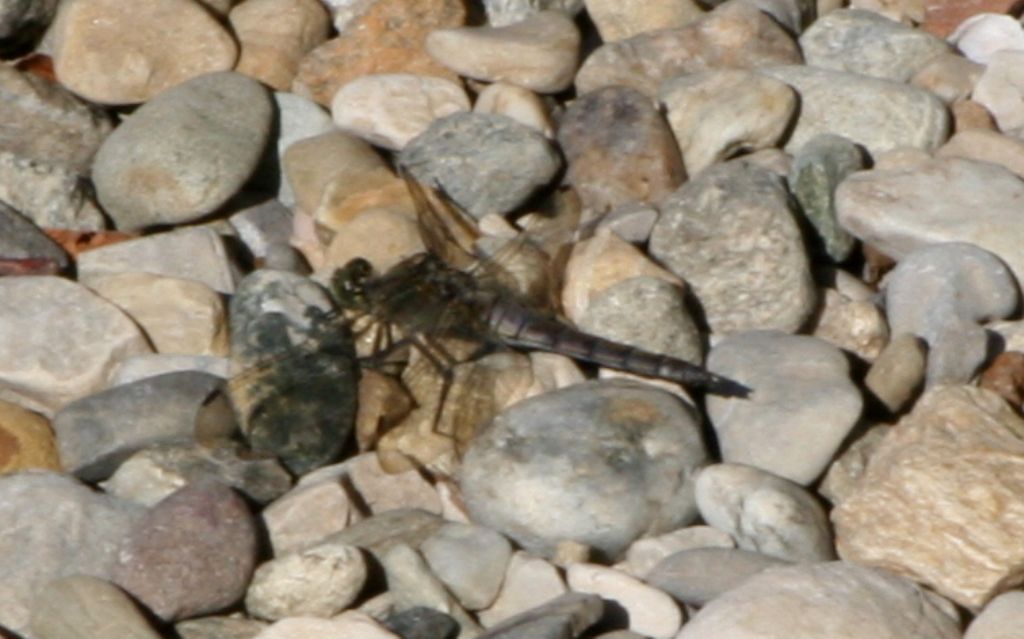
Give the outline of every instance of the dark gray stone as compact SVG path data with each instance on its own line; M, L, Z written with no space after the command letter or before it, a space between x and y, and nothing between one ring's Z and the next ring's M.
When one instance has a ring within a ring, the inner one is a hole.
M434 609L425 607L413 607L390 615L383 621L383 625L403 639L455 639L459 631L459 624L449 615Z

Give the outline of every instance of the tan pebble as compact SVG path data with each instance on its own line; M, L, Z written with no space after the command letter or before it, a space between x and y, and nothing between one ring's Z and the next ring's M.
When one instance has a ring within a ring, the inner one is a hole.
M282 160L283 172L294 190L298 207L310 214L317 212L327 186L338 178L354 181L359 176L386 168L386 164L372 147L361 139L340 131L332 131L295 142L285 150Z
M427 55L423 47L427 34L436 29L461 26L466 19L465 5L459 0L379 0L368 7L366 12L348 22L338 36L315 48L301 61L292 91L328 107L338 89L357 77L377 73L406 73L437 76L458 82L457 76Z
M494 603L488 608L479 612L479 620L484 627L492 627L502 621L553 599L567 592L567 588L557 568L546 560L534 557L522 551L513 553L506 569L505 579Z
M0 475L30 469L62 470L54 434L47 419L16 404L0 400Z
M1013 405L1019 408L1024 400L1024 352L1016 351L1009 351L999 354L982 374L979 382L979 386L997 393Z
M986 162L1002 165L1024 179L1024 142L1016 138L994 131L982 129L970 129L957 133L943 146L936 151L936 157L957 157Z
M911 77L910 84L930 91L938 96L948 104L968 98L984 69L984 66L955 53L943 53L934 57Z
M289 91L300 61L307 52L327 39L330 23L327 11L319 0L246 0L230 11L229 19L240 45L240 54L235 70L257 79L279 91Z
M57 17L50 29L55 72L62 85L90 100L104 104L130 104L142 102L167 89L199 75L232 69L238 54L237 46L231 35L200 5L190 0L141 0L133 3L129 12L120 0L76 0L62 3Z
M975 100L957 100L950 106L953 122L952 130L958 132L972 129L997 130L994 118L986 108Z
M504 115L539 131L550 139L554 133L554 125L547 108L539 97L531 91L519 86L503 82L496 82L485 87L479 94L473 108L474 112Z
M333 120L342 129L385 149L400 150L412 139L425 131L435 119L470 109L470 101L463 88L452 81L434 76L406 74L371 74L357 78L341 87L332 100L331 109Z
M868 362L873 361L884 348L889 338L888 327L883 313L873 302L864 300L853 300L830 288L825 290L823 295L824 303L811 334L825 340L842 349L853 352Z
M369 261L377 274L385 272L404 258L423 251L424 247L416 220L404 212L388 208L375 208L364 211L341 228L327 248L325 269L330 271L343 266L356 257L361 257Z
M555 93L571 85L579 56L580 34L572 19L558 11L542 11L518 23L504 27L466 27L433 31L426 40L426 48L429 54L447 67L464 76L487 81L504 81L543 93Z
M642 33L656 30L681 27L702 16L704 12L698 4L692 0L586 0L585 4L590 18L594 22L603 42L609 42L626 38Z
M865 386L893 413L898 412L906 406L920 388L924 380L927 363L927 347L924 341L912 334L904 333L893 338L874 361L865 378Z
M408 393L394 377L380 373L371 369L364 369L360 378L358 410L356 422L356 438L360 451L370 450L383 432L403 419L413 409L413 402Z

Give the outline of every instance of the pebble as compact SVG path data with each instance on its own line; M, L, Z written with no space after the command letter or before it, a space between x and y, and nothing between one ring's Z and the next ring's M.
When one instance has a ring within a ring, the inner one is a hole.
M572 539L586 544L613 558L643 533L661 533L691 522L695 514L692 490L692 475L708 458L693 412L671 394L629 381L587 382L525 400L503 411L472 441L464 457L459 479L465 503L473 521L504 533L526 549L550 556L559 542Z
M231 357L239 374L229 385L230 397L243 432L253 449L273 453L292 473L301 474L335 461L355 425L358 373L352 336L345 324L331 320L332 304L326 291L308 278L281 271L257 270L242 281L230 304Z
M413 508L404 508L384 512L361 520L332 535L329 541L349 544L370 552L377 560L392 547L402 544L417 548L438 529L444 524L444 520L436 514Z
M221 378L202 373L188 371L162 375L115 387L81 398L62 407L52 420L61 456L66 470L89 482L108 478L125 459L148 444L192 439L195 429L197 413L210 394L221 385Z
M697 476L695 492L700 515L709 524L732 535L741 549L754 551L788 561L809 563L826 561L834 557L831 532L825 512L814 496L799 485L765 471L739 464L721 463L705 467Z
M955 46L966 58L983 65L989 65L999 51L1017 51L1024 50L1024 30L1016 17L985 12L976 14L962 21L948 37L948 41Z
M601 217L595 230L595 235L599 235L605 229L609 230L621 239L633 244L642 244L646 243L659 215L658 211L654 206L640 203L628 203L613 209Z
M340 482L326 481L306 486L298 486L264 508L260 516L267 533L274 556L278 556L310 546L325 539L333 534L344 530L347 526L360 518L358 509L349 493Z
M922 66L910 79L910 84L930 91L949 105L959 100L965 100L969 98L985 67L962 56L948 51L935 56Z
M228 345L226 309L219 295L209 287L199 282L138 272L123 273L97 276L90 279L90 288L120 308L139 325L158 353L227 356Z
M946 38L966 19L980 13L1006 13L1011 11L1015 5L1015 0L973 0L967 3L957 0L932 0L923 7L924 11L923 21L919 20L923 29L939 37Z
M585 630L601 619L605 609L604 601L597 594L575 593L567 593L509 619L480 636L480 639L557 639L580 636Z
M30 469L61 471L62 467L57 448L55 436L48 420L42 416L13 403L0 400L0 476Z
M361 505L361 509L368 514L375 514L399 508L417 508L440 515L441 505L437 491L421 473L414 470L398 473L388 473L382 466L378 455L374 451L351 456L343 463L324 467L303 476L298 486L312 485L327 481L339 481L350 490Z
M292 232L294 217L292 211L279 200L272 198L267 199L259 198L258 202L244 205L231 215L228 221L245 247L254 258L271 261L275 252L281 245L287 245Z
M82 286L61 278L46 276L0 278L0 296L5 302L0 308L0 397L49 416L66 403L102 388L109 372L118 360L131 355L148 352L149 348L140 330L118 309Z
M865 376L865 387L879 399L891 413L896 413L906 407L924 381L927 368L927 344L917 336L909 333L902 333L893 337L875 360Z
M1024 593L1017 591L1010 591L997 596L986 605L981 612L968 626L962 639L1012 639L1019 630L1024 620L1021 612L1024 605Z
M894 333L908 332L920 336L928 343L927 382L929 386L945 383L956 384L968 382L987 357L989 337L981 324L988 320L1004 318L1014 312L1019 302L1019 292L1014 277L1004 263L991 253L968 243L952 242L927 246L906 255L889 275L886 287L887 317Z
M469 214L478 219L489 213L507 213L522 204L540 187L549 183L560 168L561 162L558 154L543 135L528 127L503 116L475 113L458 113L435 121L425 132L408 143L398 157L398 163L420 182L441 189ZM514 173L508 171L509 166L517 167Z
M44 164L53 164L65 167L79 174L87 174L94 153L113 127L110 116L75 96L59 85L33 74L19 71L11 66L3 65L0 69L0 95L6 107L4 120L0 125L0 148L18 157ZM47 3L31 3L27 6L42 6Z
M992 116L984 106L972 99L956 101L950 108L953 119L953 131L960 131L976 129L996 130L996 125Z
M174 631L179 634L180 639L252 639L268 626L265 622L233 616L210 616L178 622L174 626Z
M552 138L554 134L554 125L547 106L537 94L522 87L504 82L496 82L486 86L479 93L473 107L473 111L478 113L503 115L539 131L547 138Z
M659 88L658 100L666 110L667 118L682 153L687 171L692 175L741 151L752 151L773 147L782 136L797 110L796 94L787 84L751 71L724 69L694 73L666 80Z
M781 179L766 170L743 163L729 163L711 167L689 181L660 204L661 214L651 234L650 254L690 285L703 310L707 322L713 333L726 333L755 328L770 328L794 332L802 326L813 311L816 295L801 234L790 208L789 197ZM751 240L751 233L757 233L757 242Z
M558 569L549 562L521 551L513 553L508 563L502 584L494 603L488 608L479 612L478 617L484 627L494 629L535 608L566 594L568 589Z
M403 260L425 250L418 223L407 211L390 207L382 207L365 210L339 228L338 232L325 251L323 265L318 272L328 276L356 258L366 259L371 265L375 273L384 273Z
M281 204L288 208L295 207L296 197L291 183L284 174L284 156L287 149L296 142L335 130L334 124L328 112L316 102L292 93L278 91L272 94L276 108L275 135L277 153L265 153L250 181L249 185L261 188L265 191L275 193Z
M256 81L234 71L203 75L183 83L147 102L105 139L94 160L92 175L99 201L119 230L134 230L158 224L171 224L193 221L217 209L236 193L255 170L270 136L273 113L273 103L268 92Z
M615 566L628 574L638 577L645 578L653 567L670 555L695 548L735 548L735 540L727 533L707 525L695 525L678 529L658 536L641 538L631 544L625 554L625 560Z
M778 23L755 7L748 4L732 2L719 6L699 19L679 28L653 31L601 45L584 61L575 78L576 93L582 95L602 87L618 85L633 88L652 98L656 97L659 85L669 78L711 69L732 68L752 68L773 65L798 64L802 61L797 43Z
M485 10L488 24L494 27L501 27L520 22L524 19L541 11L554 10L559 10L570 16L576 16L584 7L584 0L483 0L482 4Z
M851 439L849 444L830 466L818 487L818 493L833 505L839 504L855 491L878 444L890 429L890 424L882 422L871 426Z
M865 158L859 147L847 138L829 134L822 134L812 138L794 153L793 162L787 178L789 189L799 204L804 217L809 221L826 255L838 264L849 257L855 247L855 238L842 228L836 219L835 198L836 188L848 175L865 167Z
M560 120L557 138L568 164L566 181L574 187L584 207L599 214L624 204L638 202L649 203L659 201L678 187L686 177L683 160L672 133L664 118L648 97L630 88L614 86L601 88L579 97L570 105Z
M597 595L624 610L629 620L629 629L653 639L672 639L682 626L683 613L671 597L655 588L647 585L635 578L612 568L590 563L576 563L569 566L566 572L566 579L572 591Z
M832 513L840 556L847 560L891 570L922 583L963 606L977 611L990 599L1021 581L1024 562L1016 535L1024 510L1020 487L1024 473L1024 422L999 395L986 390L963 386L938 386L925 394L877 447L862 479Z
M788 84L798 93L800 105L799 115L785 146L786 151L795 152L819 134L828 133L842 136L866 148L871 157L904 146L933 151L948 137L949 119L946 107L938 97L929 91L904 84L858 74L813 67L791 65L763 68L760 72Z
M274 621L289 617L330 617L344 611L356 598L363 588L367 577L367 564L358 548L345 544L327 542L281 555L260 565L254 573L245 596L245 607L250 614L259 618Z
M96 492L69 476L43 471L28 471L0 477L0 515L5 521L18 523L0 528L0 624L8 631L28 636L31 610L37 597L50 581L77 574L108 579L125 530L141 517L144 511L137 505Z
M66 270L70 262L64 250L38 227L15 210L0 201L0 254L6 260L25 260L29 262L40 261L49 265L54 273Z
M108 386L112 387L167 373L190 370L206 373L227 379L230 374L229 360L225 357L174 355L162 355L150 353L127 357L120 361L109 376Z
M231 9L228 18L233 32L239 43L239 58L233 70L258 80L278 91L286 91L290 89L302 57L312 49L327 40L330 24L328 12L319 0L245 0Z
M504 81L541 93L557 93L571 86L578 61L581 36L572 18L559 11L541 11L513 24L501 27L486 26L439 29L430 33L425 40L426 51L437 61L460 75L487 82Z
M447 523L425 540L421 547L421 551L431 570L467 610L481 610L493 604L504 579L506 570L513 551L510 543L497 532L481 526L453 522Z
M241 599L252 574L256 557L257 533L247 505L233 490L216 481L204 480L183 487L153 507L128 532L118 553L112 576L114 582L147 607L153 614L166 621L192 617L220 610Z
M291 487L291 477L275 458L251 453L228 444L222 444L211 447L187 443L151 445L129 457L101 487L108 493L147 506L152 506L185 485L206 478L214 478L234 488L257 504L264 504L280 496Z
M738 586L765 569L789 564L784 560L755 552L733 548L697 548L673 553L654 565L644 578L646 582L670 595L678 601L691 606L703 607L716 598Z
M1024 197L1024 186L1016 175L997 165L957 158L934 158L906 167L880 168L851 175L836 190L836 207L840 224L864 242L870 244L886 255L898 260L927 245L945 242L967 242L993 253L1009 266L1018 280L1024 280L1024 253L1020 248L1024 239L1018 235L1020 210L1015 203Z
M677 639L712 639L722 637L733 639L818 639L824 631L828 636L849 639L877 639L881 637L899 637L903 639L956 639L960 637L959 624L941 598L897 575L846 562L826 562L768 569L709 603L677 634Z
M816 20L800 37L799 42L807 64L811 66L854 73L901 82L907 81L933 57L951 50L945 41L926 32L892 20L872 11L853 9L837 9Z
M978 383L979 387L987 389L997 393L1013 405L1020 406L1024 400L1022 393L1024 386L1024 353L1017 351L1004 351L995 357L995 358L983 372Z
M133 12L124 12L117 0L82 0L62 7L50 29L49 39L52 47L54 69L61 84L85 99L103 104L122 105L144 102L166 90L201 75L231 69L236 62L238 49L230 33L198 3L184 0L146 0L133 6ZM241 128L240 138L252 133Z
M872 362L881 352L889 340L889 329L884 313L873 300L865 300L850 298L832 287L823 291L821 307L811 332L812 336L830 343L846 351L852 352L865 361Z
M294 617L280 620L258 634L252 639L306 639L313 637L320 639L403 639L388 631L372 618L356 611L348 611L331 619L308 617Z
M331 101L332 119L340 129L386 149L400 150L411 140L425 131L434 120L456 113L470 110L470 101L462 86L446 79L433 76L394 73L396 74L370 74L359 77L342 86Z
M716 397L707 398L708 416L715 430L724 461L754 466L803 485L809 485L823 472L859 418L863 402L859 391L850 379L848 361L839 349L817 338L784 334L776 331L749 331L729 336L716 344L708 357L708 366L717 373L744 383L755 390L751 398L741 401Z
M365 6L365 10L338 30L340 34L310 51L301 61L292 88L293 92L328 107L338 89L354 79L368 74L389 73L405 73L436 76L458 82L457 76L427 55L423 45L427 37L434 30L462 26L466 19L466 8L460 0L420 0L416 2L405 0L378 0Z
M383 622L386 627L404 639L444 639L453 637L458 634L459 625L452 617L442 612L427 607L415 607L389 615Z
M682 27L702 16L704 12L700 5L693 0L648 2L608 0L585 0L588 17L593 21L603 42L613 42L651 31Z
M1020 70L1024 57L1024 50L1005 50L994 53L974 88L972 99L984 106L993 116L1000 130L1007 133L1019 133L1024 126L1024 111L1019 107L1024 95L1024 74Z
M981 129L968 129L956 133L941 147L936 152L936 158L956 157L983 162L987 162L1000 165L1011 171L1019 177L1024 178L1024 141L996 131Z
M121 590L107 581L96 577L84 575L74 575L49 582L42 588L33 605L30 624L32 635L35 639L65 639L69 637L84 639L101 639L113 636L129 639L159 639L160 635L154 630L132 600Z
M40 227L94 231L102 230L105 225L103 215L95 203L90 191L77 170L57 164L52 164L6 152L0 152L0 199Z

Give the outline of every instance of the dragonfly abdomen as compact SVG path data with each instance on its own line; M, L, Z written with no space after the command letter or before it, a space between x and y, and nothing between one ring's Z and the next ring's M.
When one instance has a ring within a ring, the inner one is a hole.
M714 374L704 368L681 359L653 353L588 334L554 320L540 316L519 305L498 300L492 306L488 314L488 326L502 342L513 347L541 350L557 353L585 362L650 377L658 377L721 395L744 397L749 395L750 389L732 380Z

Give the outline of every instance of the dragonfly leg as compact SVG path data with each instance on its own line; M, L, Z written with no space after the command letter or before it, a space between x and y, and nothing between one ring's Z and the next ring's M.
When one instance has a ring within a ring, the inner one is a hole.
M416 336L408 338L413 346L431 363L441 376L442 382L432 423L432 429L436 431L441 422L445 401L452 385L454 376L453 368L457 361L439 342L429 340Z

